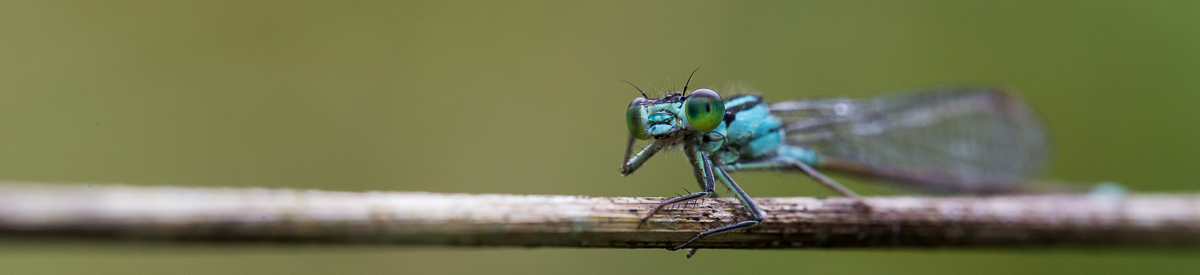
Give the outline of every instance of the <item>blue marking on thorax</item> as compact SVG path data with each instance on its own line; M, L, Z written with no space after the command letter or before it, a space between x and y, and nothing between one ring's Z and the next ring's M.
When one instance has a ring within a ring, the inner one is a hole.
M782 122L778 117L772 116L764 103L735 113L735 117L727 127L727 145L734 144L740 146L740 154L742 159L752 159L776 155L780 146L783 142L784 134L781 128ZM757 99L752 96L748 96L732 100L726 104L729 106L744 98ZM744 101L738 104L745 104Z
M732 109L737 106L748 103L757 101L760 99L754 96L748 95L744 96L729 100L729 101L725 102L725 106L727 110Z

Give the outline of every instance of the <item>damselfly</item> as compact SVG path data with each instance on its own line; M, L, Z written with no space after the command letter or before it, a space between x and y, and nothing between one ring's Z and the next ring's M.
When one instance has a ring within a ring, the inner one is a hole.
M931 190L973 193L992 193L1010 190L1041 166L1047 154L1047 141L1040 122L1027 106L1013 95L994 88L950 88L891 94L862 99L834 98L783 101L767 104L759 94L735 95L724 100L712 89L668 93L663 98L651 98L638 88L642 95L629 104L626 115L630 135L621 174L630 175L661 149L680 147L685 151L702 191L664 201L642 218L643 222L667 206L715 195L716 180L724 184L744 206L751 219L701 232L671 250L680 249L705 236L758 225L765 215L730 176L731 172L757 170L799 171L846 197L858 198L857 194L819 172L825 170L894 182ZM652 140L651 144L634 154L635 140Z

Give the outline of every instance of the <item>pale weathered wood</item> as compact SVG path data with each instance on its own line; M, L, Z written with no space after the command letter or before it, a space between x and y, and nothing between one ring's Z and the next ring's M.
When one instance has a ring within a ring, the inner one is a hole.
M37 236L189 241L292 241L490 246L542 246L662 248L685 241L699 230L745 219L740 206L733 199L709 199L665 210L643 225L638 219L663 198L445 194L384 192L338 192L307 190L111 186L95 185L51 185L10 183L0 185L0 236L14 237ZM760 198L756 200L768 215L765 223L751 230L708 237L694 243L696 247L737 248L972 246L1068 244L1200 245L1200 194L1164 195L1053 195L969 197L866 197L866 209L845 198Z

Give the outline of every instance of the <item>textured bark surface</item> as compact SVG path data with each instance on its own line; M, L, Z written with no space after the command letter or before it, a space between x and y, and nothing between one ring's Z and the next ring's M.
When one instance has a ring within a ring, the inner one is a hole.
M33 236L106 238L150 240L271 242L286 241L490 246L537 246L663 248L678 244L702 230L746 219L741 206L732 198L708 199L664 210L643 224L638 219L664 198L446 194L382 192L361 193L279 189L246 189L16 184L0 184L0 236L16 237ZM1200 195L1192 194L1155 195L1049 195L973 197L866 197L865 207L843 198L756 198L768 216L762 225L751 229L700 239L692 247L729 248L893 247L960 246L1010 246L1055 244L1200 245Z

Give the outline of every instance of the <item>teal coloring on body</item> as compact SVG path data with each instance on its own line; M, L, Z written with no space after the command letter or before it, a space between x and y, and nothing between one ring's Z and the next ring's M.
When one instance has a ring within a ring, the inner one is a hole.
M861 99L823 98L766 103L760 94L736 95L724 100L712 89L668 93L661 98L649 98L644 92L627 107L626 120L630 135L621 174L630 175L661 149L676 148L684 150L702 191L666 200L642 217L644 222L664 207L700 198L715 196L715 186L720 181L744 206L750 219L702 232L670 250L681 249L706 236L759 225L765 214L728 174L733 172L770 170L800 172L840 194L858 200L858 195L820 172L831 171L934 191L970 193L997 193L1011 190L1044 163L1048 149L1041 123L1028 107L1012 94L993 88L946 88L933 90L896 93ZM636 140L648 140L650 144L635 153Z

